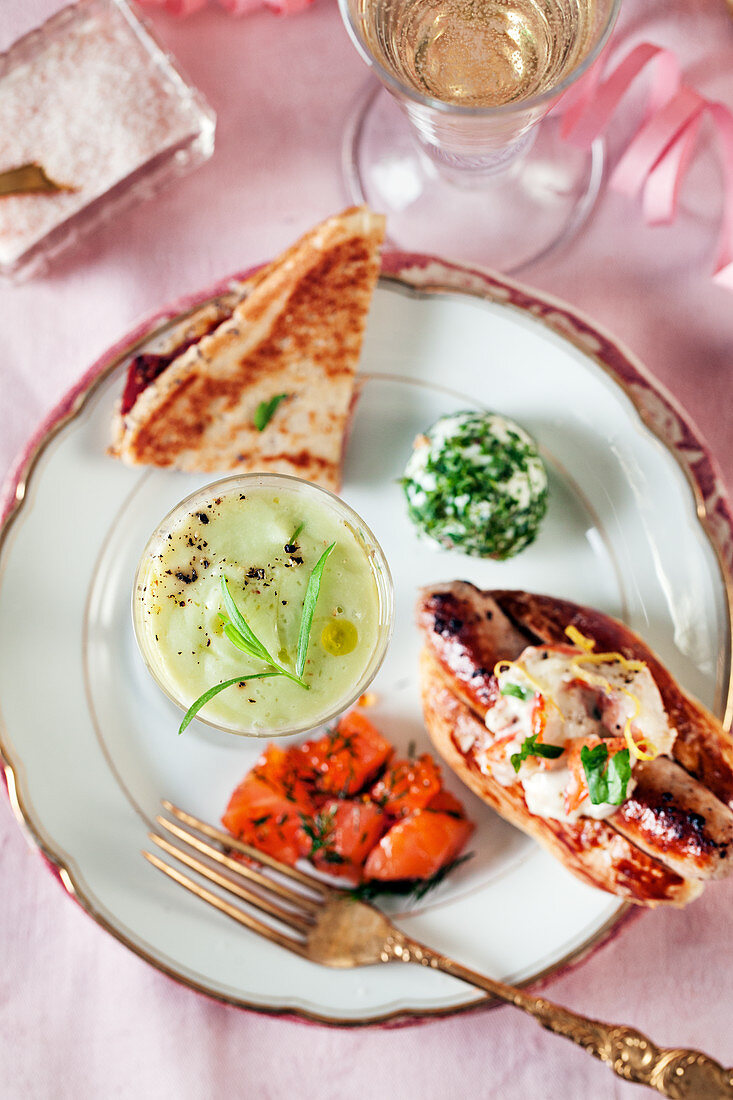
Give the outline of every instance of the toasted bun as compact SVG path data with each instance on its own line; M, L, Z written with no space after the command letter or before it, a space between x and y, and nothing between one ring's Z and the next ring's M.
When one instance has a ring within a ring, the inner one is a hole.
M118 419L112 453L127 463L209 472L256 471L290 473L338 489L343 445L354 394L354 380L368 311L379 270L379 253L384 234L384 218L356 207L317 226L258 277L228 319L173 360L152 384L142 390L131 409ZM263 431L258 431L254 422L257 407L282 393L287 395Z

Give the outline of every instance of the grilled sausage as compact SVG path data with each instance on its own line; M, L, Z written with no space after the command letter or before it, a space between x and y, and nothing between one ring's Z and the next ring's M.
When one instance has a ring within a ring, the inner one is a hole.
M535 816L528 811L520 782L505 787L481 772L471 747L485 732L484 726L464 701L459 698L446 683L442 669L426 649L421 656L421 683L424 714L427 728L434 745L445 761L468 786L507 820L535 839L581 880L624 899L649 907L665 904L683 906L698 895L702 889L701 882L685 878L647 854L602 820L584 818L573 824Z
M687 877L704 879L722 877L730 872L733 861L733 813L698 781L686 773L676 761L659 755L654 761L639 762L634 769L635 786L631 794L609 821L618 831L643 850L662 859L670 867Z
M498 696L492 669L498 660L515 660L528 645L568 643L565 628L570 624L595 641L597 651L618 651L626 657L645 661L658 687L671 725L676 725L675 760L660 756L650 762L637 762L634 771L635 786L617 812L603 822L587 819L582 824L583 840L594 850L602 833L608 846L614 833L626 843L613 839L614 858L622 860L624 885L607 877L603 888L629 898L635 892L626 880L632 874L647 874L628 862L628 850L643 854L687 882L722 877L733 867L733 815L729 804L733 798L733 742L711 713L686 694L646 645L628 627L601 613L564 601L527 593L502 591L483 592L468 583L459 581L422 590L416 614L425 642L427 656L423 662L423 682L428 677L433 692L439 680L442 684L441 705L444 725L449 709L446 690L464 709L450 711L459 722L449 741L460 755L463 779L471 773L475 790L480 775L480 794L502 813L554 851L577 875L588 862L568 847L566 830L576 827L530 814L519 781L508 788L481 773L471 753L487 736L482 721ZM680 887L654 901L646 886L640 886L634 899L645 905L667 900L681 905L690 898ZM430 732L441 723L424 691L424 708ZM444 733L436 744L440 752L450 749ZM517 789L511 799L505 792ZM564 838L558 841L558 826Z

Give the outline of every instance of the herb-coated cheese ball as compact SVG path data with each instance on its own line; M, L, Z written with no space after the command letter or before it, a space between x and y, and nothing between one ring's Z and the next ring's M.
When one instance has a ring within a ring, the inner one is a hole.
M417 439L402 482L410 516L421 532L444 547L460 549L469 555L504 559L517 553L534 540L547 507L547 474L534 442L524 430L508 418L490 412L466 411L442 417Z

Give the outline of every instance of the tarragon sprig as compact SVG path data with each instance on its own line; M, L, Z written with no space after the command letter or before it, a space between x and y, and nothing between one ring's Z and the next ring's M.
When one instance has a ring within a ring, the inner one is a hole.
M308 690L309 686L301 679L302 669L295 676L274 659L265 646L256 636L239 610L230 593L226 579L222 575L220 584L224 603L229 615L229 620L224 616L220 614L220 618L224 621L224 632L230 642L253 658L263 661L273 669L273 673L285 676Z
M310 575L304 598L297 648L296 665L296 673L298 677L302 677L305 665L313 618L322 580L323 573L327 559L335 547L333 542L323 553L314 567Z
M220 583L223 601L228 615L219 613L225 636L236 648L268 666L266 671L242 674L211 687L195 700L188 709L179 727L179 735L184 731L195 716L215 695L229 687L249 680L278 676L284 676L308 691L310 686L303 678L313 619L321 585L325 564L336 543L332 543L323 553L311 572L306 589L301 617L297 648L295 673L286 668L272 656L265 645L254 633L236 604L229 590L226 578L222 575Z
M194 702L186 713L179 727L178 734L182 734L199 710L221 691L235 684L243 683L251 679L259 679L279 675L279 671L273 670L264 672L235 677L213 686L205 692Z

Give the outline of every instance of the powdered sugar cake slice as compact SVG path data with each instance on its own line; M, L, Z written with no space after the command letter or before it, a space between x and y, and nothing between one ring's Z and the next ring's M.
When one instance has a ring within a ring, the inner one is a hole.
M151 383L137 393L131 408L120 402L112 453L130 465L145 464L200 472L267 471L294 474L336 491L339 487L343 442L353 398L354 382L369 306L379 270L379 252L384 234L384 218L362 207L350 209L321 223L265 270L234 309L232 315L177 355ZM261 404L286 394L261 432L255 425L255 415Z

